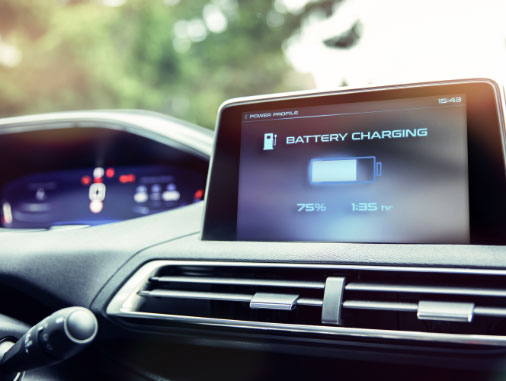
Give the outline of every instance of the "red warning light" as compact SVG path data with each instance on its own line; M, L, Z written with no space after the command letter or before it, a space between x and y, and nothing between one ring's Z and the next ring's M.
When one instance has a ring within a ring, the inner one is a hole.
M200 189L195 192L194 197L195 199L200 200L202 199L204 195L204 190L202 189Z
M119 178L120 183L134 183L136 178L134 174L123 174L125 175L120 175Z
M81 183L86 186L91 184L91 177L89 176L83 176L81 179Z
M108 168L105 173L107 178L111 178L114 177L115 171L113 168Z

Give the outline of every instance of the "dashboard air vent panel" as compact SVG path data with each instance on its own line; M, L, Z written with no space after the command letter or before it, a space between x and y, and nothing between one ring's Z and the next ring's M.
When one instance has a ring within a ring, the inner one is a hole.
M173 315L184 315L220 319L227 319L284 323L319 324L325 283L320 280L298 280L297 278L281 277L274 272L264 271L257 275L253 269L245 268L230 268L187 266L169 266L161 268L154 276L149 277L148 282L137 294L145 299L139 311L152 312Z
M108 306L107 313L118 318L133 319L155 319L170 327L170 322L199 325L271 330L330 335L354 336L363 338L417 340L441 342L506 346L506 287L500 288L506 278L506 273L499 271L358 266L294 265L220 262L153 261L147 264L137 271L116 295Z

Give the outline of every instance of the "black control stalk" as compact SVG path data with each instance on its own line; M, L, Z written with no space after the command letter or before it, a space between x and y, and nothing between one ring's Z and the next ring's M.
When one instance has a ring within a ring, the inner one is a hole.
M88 309L81 307L70 307L57 311L34 326L9 349L0 360L0 375L15 374L30 369L51 365L67 359L77 354L89 345L97 335L98 324L94 314Z

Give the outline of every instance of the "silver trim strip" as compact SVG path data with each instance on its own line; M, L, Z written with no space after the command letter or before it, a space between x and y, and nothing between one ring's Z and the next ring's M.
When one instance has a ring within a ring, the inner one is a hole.
M415 303L386 302L378 301L349 300L343 301L343 308L350 309L375 310L391 311L402 312L417 312L419 306Z
M380 292L418 293L429 294L467 295L475 296L498 297L506 297L506 290L497 289L475 288L445 287L429 286L407 285L381 284L362 283L352 282L346 285L345 290L349 291Z
M322 307L323 305L323 300L314 298L299 298L297 301L297 305L304 306L318 307Z
M506 276L506 270L460 268L447 268L378 266L348 265L298 264L292 264L257 262L253 263L243 262L157 260L149 262L136 271L133 275L120 289L110 302L106 310L107 315L122 318L159 319L157 320L222 327L253 329L299 333L309 333L382 339L405 340L476 345L506 346L506 336L488 335L474 335L405 331L395 331L342 327L338 326L318 326L240 321L224 319L215 319L190 316L168 315L135 311L143 298L137 295L138 290L142 289L159 268L165 266L195 266L248 267L323 269L339 270L404 272L425 273L483 275ZM475 314L479 311L481 307L476 307ZM482 311L492 312L490 308Z
M343 304L343 308L350 309L375 310L402 312L418 312L419 305L416 303L392 302L382 301L356 300L346 300ZM506 317L506 308L492 307L485 307L475 306L472 314L479 316L498 317Z
M150 282L173 283L182 283L205 284L224 285L247 286L256 286L279 287L295 288L316 289L325 289L325 282L294 281L251 279L229 278L203 277L198 278L189 276L163 276L159 277L155 276L150 278Z
M350 309L375 310L403 312L418 312L419 305L416 303L390 302L382 301L354 300L346 300L343 304L343 308ZM492 307L485 307L475 306L472 314L479 316L498 317L506 317L506 308Z
M166 298L178 298L185 299L204 300L227 301L234 302L250 302L253 296L254 295L248 294L218 293L214 292L181 291L175 290L155 289L151 291L140 291L139 294L141 296L151 297Z
M167 290L163 289L155 289L150 291L144 290L139 291L137 295L144 297L173 298L187 299L204 300L226 301L233 302L246 302L253 303L253 299L258 293L253 295L251 294L229 293L206 292L194 291ZM295 305L308 306L322 306L324 301L314 298L299 298L295 301ZM274 295L282 295L280 294L271 294Z
M505 317L506 319L506 308L486 307L475 307L474 310L474 315L486 316L499 317Z
M368 338L402 340L407 340L431 342L481 345L502 346L506 346L506 337L502 336L469 335L459 334L444 334L428 332L404 331L394 331L343 327L339 326L317 326L273 323L240 321L234 320L205 318L189 316L165 315L154 313L145 313L121 310L113 316L124 318L130 318L151 319L175 322L195 324L206 326L249 329L260 329L270 331L279 331L297 333L306 333L356 337L363 338Z

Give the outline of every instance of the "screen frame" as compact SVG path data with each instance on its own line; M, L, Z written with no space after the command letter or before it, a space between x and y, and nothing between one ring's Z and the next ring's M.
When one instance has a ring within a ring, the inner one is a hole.
M286 94L231 100L223 104L219 110L216 129L214 153L211 161L207 187L201 239L216 241L236 241L240 149L242 116L243 112L264 111L327 105L455 94L466 94L469 179L470 244L506 244L506 197L500 197L506 194L505 139L503 115L503 102L499 85L491 79L470 79L466 80L436 82L342 90L329 92L313 92Z

